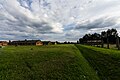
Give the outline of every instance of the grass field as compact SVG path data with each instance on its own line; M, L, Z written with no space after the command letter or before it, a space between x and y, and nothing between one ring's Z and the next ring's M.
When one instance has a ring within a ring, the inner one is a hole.
M95 71L84 57L83 57L78 48L73 45L54 45L52 46L16 46L18 47L13 46L9 46L0 49L0 80L59 80L57 79L62 80L99 80L99 78ZM80 49L83 48L82 46ZM88 56L83 55L86 57Z
M99 48L90 46L76 45L79 49L82 54L94 69L99 76L101 80L120 80L120 51L116 50L109 49Z

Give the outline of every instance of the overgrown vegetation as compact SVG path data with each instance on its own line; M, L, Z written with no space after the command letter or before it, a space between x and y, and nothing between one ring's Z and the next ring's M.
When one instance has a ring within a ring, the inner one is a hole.
M0 80L42 80L40 79L47 80L51 80L49 79L56 80L58 79L63 80L99 80L99 79L94 69L90 67L88 62L87 61L81 54L77 48L73 45L55 45L51 46L16 46L18 47L13 46L9 46L0 49Z

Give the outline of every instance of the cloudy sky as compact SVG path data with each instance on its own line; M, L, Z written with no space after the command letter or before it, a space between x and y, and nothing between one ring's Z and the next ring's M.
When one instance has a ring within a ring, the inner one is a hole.
M116 28L120 33L120 1L118 0L0 0L0 40L12 40L31 39L36 39L57 41L75 41L77 40L85 34L88 33L100 32L104 30L106 30L110 28Z

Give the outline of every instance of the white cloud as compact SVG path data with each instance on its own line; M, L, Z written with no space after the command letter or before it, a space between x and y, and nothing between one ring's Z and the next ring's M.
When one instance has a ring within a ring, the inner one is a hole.
M98 0L0 0L0 26L1 30L0 33L1 39L17 39L32 38L36 39L37 38L51 40L70 40L72 41L77 39L83 35L88 32L99 32L104 29L102 29L102 28L106 29L111 27L113 28L117 28L119 32L120 31L118 25L119 27L120 21L120 15L119 17L120 11L120 1L118 0L104 0L106 1ZM4 35L5 37L2 36ZM79 27L78 25L79 23Z

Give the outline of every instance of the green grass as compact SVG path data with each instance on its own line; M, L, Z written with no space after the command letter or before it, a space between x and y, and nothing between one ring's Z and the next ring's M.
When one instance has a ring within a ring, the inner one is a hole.
M94 69L99 76L101 80L120 80L120 51L116 50L109 49L99 48L90 46L76 45L79 49L83 55L90 64Z
M97 75L94 70L90 66L86 59L84 58L77 48L73 45L55 45L51 46L19 46L17 47L13 46L9 46L0 49L0 80L43 80L64 80L99 80L98 76Z

